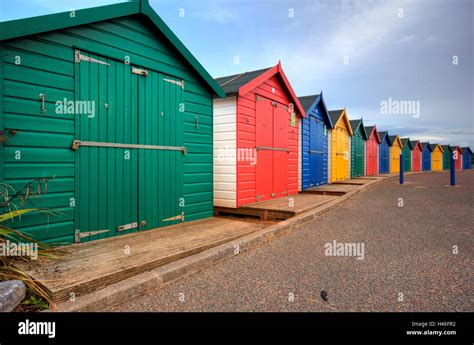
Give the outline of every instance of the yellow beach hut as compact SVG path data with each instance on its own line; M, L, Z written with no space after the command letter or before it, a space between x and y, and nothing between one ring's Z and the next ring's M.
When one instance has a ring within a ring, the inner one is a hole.
M329 114L334 127L330 132L330 175L330 183L348 179L350 178L351 137L353 134L345 108L343 109L329 111Z
M403 145L398 135L394 135L396 136L389 136L390 154L390 173L399 173L400 171L400 156L402 151Z
M432 157L432 171L442 171L443 169L443 155L444 151L441 145L437 144L432 144L433 148Z

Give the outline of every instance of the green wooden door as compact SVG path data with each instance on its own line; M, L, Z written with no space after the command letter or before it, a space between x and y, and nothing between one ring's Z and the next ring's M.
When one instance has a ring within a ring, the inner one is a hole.
M173 224L184 220L182 213L184 205L182 186L183 176L183 151L177 149L183 145L182 106L183 92L177 79L151 71L147 71L113 60L80 52L86 59L76 64L76 100L85 101L86 109L94 109L94 113L76 114L76 128L75 139L81 141L76 153L76 183L75 187L76 203L75 229L76 243Z
M358 177L364 175L365 149L365 142L359 128L353 135L351 145L352 145L351 152L351 177Z
M184 204L183 193L183 167L184 157L182 151L174 150L139 150L139 213L142 224L141 229L150 229L173 224L184 220L183 215ZM138 89L139 97L139 144L179 148L183 146L183 99L183 90L179 84L180 80L152 71L148 71L148 76L140 76Z

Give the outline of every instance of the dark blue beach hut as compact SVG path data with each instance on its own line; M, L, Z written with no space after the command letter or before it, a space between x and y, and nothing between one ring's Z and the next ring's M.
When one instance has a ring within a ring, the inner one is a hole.
M328 168L329 164L328 143L329 130L333 127L322 93L318 94L298 98L306 113L306 118L302 118L301 131L301 143L300 148L301 152L300 183L300 190L304 191L306 189L322 185L328 183Z

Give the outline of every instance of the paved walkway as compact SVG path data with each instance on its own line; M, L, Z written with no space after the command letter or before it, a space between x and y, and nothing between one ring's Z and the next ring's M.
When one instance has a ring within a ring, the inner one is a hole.
M474 278L472 270L474 259L473 223L472 212L474 208L474 171L458 172L458 187L449 188L449 173L414 174L406 177L407 184L401 187L395 179L383 181L366 192L356 195L349 201L285 236L274 238L272 242L241 254L202 271L167 285L163 288L122 303L110 309L114 311L473 311ZM364 243L364 260L358 260L354 257L324 256L324 245L335 241ZM332 306L320 298L321 289L328 292ZM459 254L453 254L453 246L458 246Z

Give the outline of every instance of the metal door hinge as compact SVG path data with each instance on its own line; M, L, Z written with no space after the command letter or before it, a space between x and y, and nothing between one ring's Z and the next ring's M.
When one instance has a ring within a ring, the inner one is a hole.
M172 83L179 86L183 89L184 89L184 80L180 81L173 80L169 79L163 79L164 81Z
M275 193L272 193L271 196L274 197L278 194Z
M256 198L257 202L259 198L260 199L264 197L265 196L256 195Z
M199 118L196 114L195 119L196 129L200 128L199 127Z
M137 228L138 228L138 222L133 222L131 223L118 226L117 227L117 231L123 231L132 229Z
M106 62L96 59L86 56L81 54L80 50L75 50L75 62L80 64L81 60L84 61L96 63L101 64L108 66L110 66L110 64Z
M135 74L141 75L146 77L147 75L148 77L148 71L144 69L140 69L132 67L132 73Z
M182 213L176 216L164 219L163 218L163 222L178 220L181 220L181 222L184 222L184 212L180 212Z
M80 243L82 238L83 238L96 235L103 233L109 232L111 230L99 230L95 231L81 232L80 229L76 229L74 233L75 243Z

